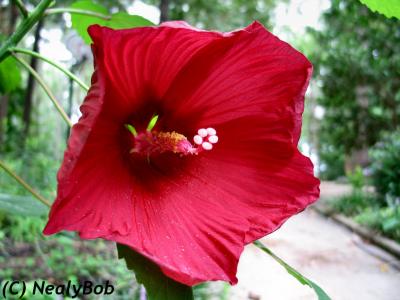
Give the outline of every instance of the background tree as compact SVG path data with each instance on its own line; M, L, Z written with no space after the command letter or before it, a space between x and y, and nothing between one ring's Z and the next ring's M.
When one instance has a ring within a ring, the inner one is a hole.
M400 21L394 18L388 19L381 15L372 12L358 1L344 0L332 0L330 9L323 14L324 28L320 31L310 31L317 42L317 51L313 51L311 59L315 66L318 83L321 88L322 94L317 101L326 110L319 127L319 152L320 158L325 167L327 177L334 177L343 174L344 168L343 161L349 170L356 164L364 165L368 163L368 147L376 143L383 131L392 131L399 126L400 100Z
M245 26L254 20L258 20L268 27L271 27L271 16L276 5L277 0L260 0L254 1L232 0L231 1L219 0L212 1L206 0L171 0L167 1L163 0L145 0L144 2L155 5L160 5L169 2L168 16L170 20L184 20L195 26L202 28L213 29L221 31L230 31L237 28Z

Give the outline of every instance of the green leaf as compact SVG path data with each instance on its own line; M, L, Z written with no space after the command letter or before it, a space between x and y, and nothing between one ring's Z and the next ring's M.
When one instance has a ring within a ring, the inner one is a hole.
M193 295L192 288L175 281L163 274L159 267L154 263L148 259L134 251L127 246L121 244L117 244L118 254L119 258L125 259L127 267L135 272L137 282L143 284L146 289L148 300L193 300Z
M5 194L0 194L0 211L12 214L26 216L39 216L44 215L48 213L48 208L44 205L37 201L35 198L27 196L21 196Z
M7 57L4 61L0 63L0 94L4 93L5 94L12 92L19 88L21 83L21 73L16 61L11 57Z
M87 34L87 29L90 25L94 24L105 25L106 20L97 17L78 14L71 13L72 28L73 27L88 45L91 43L91 39L88 33ZM108 15L108 11L107 8L99 4L95 3L90 0L80 0L82 1L77 1L72 4L70 8L80 9L98 13Z
M145 26L153 26L154 24L150 21L140 16L136 15L130 15L124 12L118 12L114 14L109 14L107 8L101 5L90 0L82 0L74 2L71 6L71 8L78 9L101 14L106 18L102 18L97 16L88 16L88 15L72 13L71 22L72 20L72 26L84 40L87 44L91 44L91 38L87 32L87 28L91 25L96 24L109 27L115 29L121 29Z
M317 295L319 300L331 300L331 298L326 294L322 288L317 285L317 284L305 277L285 262L277 256L268 248L260 242L256 240L253 244L269 255L286 269L287 272L299 281L302 285L307 285L313 289Z
M388 18L395 17L400 20L400 1L398 0L360 0L361 2L362 3L369 7L373 12L377 12L380 13L384 15Z
M110 20L106 22L105 26L107 26L114 29L120 29L137 27L148 26L154 26L155 24L148 20L140 16L136 15L130 15L127 13L123 12L119 12L112 15Z

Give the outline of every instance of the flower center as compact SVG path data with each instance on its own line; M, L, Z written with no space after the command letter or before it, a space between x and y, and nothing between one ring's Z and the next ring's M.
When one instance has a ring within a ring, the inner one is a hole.
M184 135L174 131L170 132L157 131L153 130L159 116L155 116L151 120L146 130L139 132L130 124L126 124L125 126L131 133L133 137L133 147L130 151L131 154L135 153L141 155L149 157L153 154L159 154L167 152L171 152L182 156L191 155L196 155L204 151L208 151L212 150L214 144L218 143L218 138L216 130L213 128L202 128L198 130L196 135L193 138L193 145Z

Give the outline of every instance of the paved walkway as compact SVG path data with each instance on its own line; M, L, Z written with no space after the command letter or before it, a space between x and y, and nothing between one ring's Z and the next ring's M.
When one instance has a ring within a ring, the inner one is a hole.
M324 288L333 300L400 300L400 271L392 266L390 262L397 263L395 259L379 249L362 241L358 236L327 218L321 216L312 209L309 209L292 218L283 225L281 229L261 241L267 245L279 256L303 274ZM231 295L228 299L237 300L251 299L256 300L305 300L317 298L311 289L302 285L293 278L277 263L268 256L250 244L244 252L240 261L238 273L239 284L231 289ZM338 195L348 191L348 187L325 182L321 188L322 197L328 197Z

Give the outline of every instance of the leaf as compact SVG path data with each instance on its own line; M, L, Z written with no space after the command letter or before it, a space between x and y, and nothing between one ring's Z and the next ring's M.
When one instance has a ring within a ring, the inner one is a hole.
M71 15L72 27L74 28L87 44L91 44L91 39L87 31L88 27L93 24L105 25L106 20L96 17L85 15L72 13ZM90 0L80 0L82 1L77 1L72 4L70 8L85 10L102 14L107 15L109 14L107 8L99 4L95 3Z
M288 273L294 277L301 283L304 285L307 285L313 289L317 295L319 300L331 300L331 298L326 294L322 288L317 285L317 284L305 277L285 262L277 256L268 248L260 242L256 240L253 244L269 255L285 268Z
M82 0L74 2L71 6L71 8L83 10L98 13L104 16L104 18L99 17L73 13L71 19L72 23L72 27L74 28L87 44L91 44L91 38L87 32L87 28L91 25L96 24L109 27L115 29L121 29L145 26L153 26L154 24L150 21L140 16L136 15L130 15L124 12L118 12L114 14L109 14L107 8L97 3L95 3L90 0Z
M0 94L5 93L3 94L7 94L14 91L20 87L21 81L21 73L16 61L11 57L7 57L4 61L0 63Z
M377 12L382 14L386 16L388 18L395 17L400 20L400 1L398 0L360 0L360 2L364 4L370 8L373 12Z
M0 194L0 211L4 211L4 212L17 215L28 216L40 216L44 215L48 213L48 208L42 204L32 197L26 196L21 196L5 194Z
M156 264L133 250L127 246L117 243L118 257L125 259L127 267L135 272L137 282L143 284L146 289L148 300L193 300L193 295L192 288L175 281L163 274L160 268Z
M155 24L141 16L135 15L130 15L127 13L123 12L119 12L112 15L110 20L106 22L106 24L105 25L111 28L116 29L120 29L137 27L148 26L154 26Z

